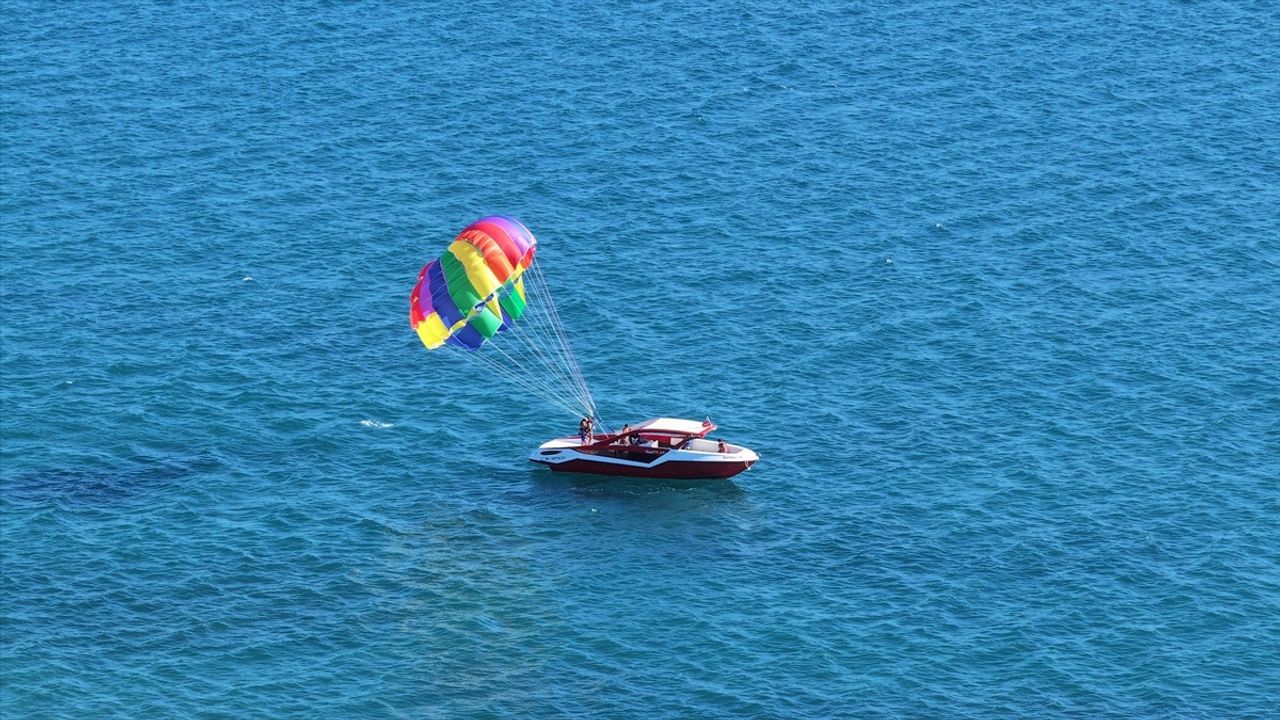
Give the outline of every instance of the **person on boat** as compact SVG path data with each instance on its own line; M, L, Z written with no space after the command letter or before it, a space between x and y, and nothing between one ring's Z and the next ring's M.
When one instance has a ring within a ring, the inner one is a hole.
M582 445L588 444L592 439L592 434L593 424L590 417L584 416L580 422L579 427L579 433Z
M631 429L629 424L625 424L615 437L614 442L619 445L625 446L633 444L633 438L627 436Z
M718 452L722 454L727 454L728 450L727 445L723 439L717 439L718 445Z

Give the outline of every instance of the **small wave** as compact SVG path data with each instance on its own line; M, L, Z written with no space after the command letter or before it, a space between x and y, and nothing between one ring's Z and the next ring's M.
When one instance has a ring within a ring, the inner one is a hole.
M379 429L385 429L394 427L393 423L379 421L371 419L364 419L359 422L362 426Z

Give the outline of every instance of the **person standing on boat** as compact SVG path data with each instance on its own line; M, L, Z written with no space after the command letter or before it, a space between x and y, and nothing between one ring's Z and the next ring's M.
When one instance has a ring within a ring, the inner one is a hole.
M589 443L592 438L593 423L590 417L584 416L580 422L579 427L579 431L581 442L584 445Z

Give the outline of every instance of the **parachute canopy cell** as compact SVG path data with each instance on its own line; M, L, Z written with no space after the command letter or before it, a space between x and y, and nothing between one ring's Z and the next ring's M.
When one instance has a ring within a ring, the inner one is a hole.
M473 222L460 233L440 256L423 267L410 297L410 323L425 346L434 350L446 344L474 351L495 335L508 329L526 312L527 299L522 276L533 263L537 242L531 232L516 219L505 216L490 216Z

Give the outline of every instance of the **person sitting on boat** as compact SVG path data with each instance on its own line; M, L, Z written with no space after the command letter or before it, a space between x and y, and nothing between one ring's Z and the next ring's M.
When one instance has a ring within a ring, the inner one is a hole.
M727 454L728 450L727 445L723 439L717 439L718 445L718 452L722 454Z
M592 432L593 424L591 418L584 416L580 422L579 427L579 433L582 445L588 444L592 439Z
M615 436L615 443L624 447L636 445L637 435L631 435L631 429L629 424L626 424L619 433Z

